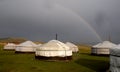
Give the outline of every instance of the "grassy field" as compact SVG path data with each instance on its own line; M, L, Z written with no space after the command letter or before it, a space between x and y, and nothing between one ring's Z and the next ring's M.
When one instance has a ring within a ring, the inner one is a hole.
M65 62L61 61L54 62L46 61L37 60L33 57L36 55L32 54L15 54L14 51L3 51L2 48L4 47L0 46L0 72L105 72L109 67L109 57L95 56L90 55L90 50L89 46L81 46L79 45L80 52L78 53L73 54L73 59L74 60Z

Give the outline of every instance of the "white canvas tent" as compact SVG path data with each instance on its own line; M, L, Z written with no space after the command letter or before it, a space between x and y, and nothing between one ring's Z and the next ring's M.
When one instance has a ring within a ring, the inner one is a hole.
M102 44L100 43L97 44L93 46L92 46L91 50L91 54L97 54L98 50L97 52L97 48Z
M66 42L66 45L70 47L73 53L74 52L78 52L79 51L78 47L74 44L70 42Z
M41 46L43 44L39 44L36 46Z
M92 47L96 48L100 46L102 44L100 43L97 44Z
M37 45L31 41L26 41L18 45L17 46L15 50L16 50L16 53L26 53L27 51L27 53L31 52L35 52L36 48Z
M102 55L109 55L110 53L109 49L117 45L109 41L105 41L103 42L93 46L91 49L91 54Z
M119 45L110 49L110 71L113 72L120 72L120 43Z
M4 50L15 50L16 46L16 44L12 43L8 43L8 44L4 46Z
M36 58L43 59L71 59L72 55L72 50L65 44L57 40L53 40L49 41L49 42L42 45L37 48L35 53L36 57Z

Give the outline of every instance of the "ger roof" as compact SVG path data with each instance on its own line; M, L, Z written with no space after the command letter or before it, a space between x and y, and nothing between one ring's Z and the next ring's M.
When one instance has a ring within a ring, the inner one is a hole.
M49 51L54 50L52 51L57 50L59 50L57 51L62 50L70 50L70 48L65 44L64 43L57 40L50 40L50 41L38 47L37 50L51 50Z
M17 46L13 43L7 43L9 44L5 45L6 46Z
M36 44L31 41L26 41L22 43L17 46L38 46Z
M101 48L111 48L117 45L109 41L103 41L103 42L98 44L92 47Z
M76 45L70 42L66 42L66 46L67 45L70 47L74 47L78 48Z

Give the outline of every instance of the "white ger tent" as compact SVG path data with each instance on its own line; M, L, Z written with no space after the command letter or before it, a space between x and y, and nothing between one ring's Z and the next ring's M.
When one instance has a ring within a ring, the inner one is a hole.
M42 45L37 48L35 54L37 55L34 57L41 59L49 59L47 60L51 59L53 60L56 59L63 59L61 60L67 59L71 59L72 57L72 50L65 44L57 40L53 40L49 41L49 42Z
M73 53L74 52L78 52L79 51L78 47L74 44L70 42L66 42L66 45L70 47Z
M91 54L102 55L109 55L110 53L109 49L117 45L109 41L105 41L103 42L93 46L91 49Z
M110 71L113 72L120 72L120 43L119 45L110 49Z
M97 54L97 48L102 44L100 43L97 44L93 46L92 46L91 50L91 54Z
M20 53L29 52L27 53L31 52L35 52L36 48L37 45L31 41L26 41L18 45L17 46L15 50L16 50L16 53Z
M8 44L4 46L4 50L15 50L16 46L16 44L12 43L8 43Z
M39 44L36 46L41 46L43 44Z

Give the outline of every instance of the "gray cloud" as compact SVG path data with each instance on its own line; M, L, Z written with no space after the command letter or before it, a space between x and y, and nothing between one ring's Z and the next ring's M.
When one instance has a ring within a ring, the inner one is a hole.
M99 40L97 36L93 30L95 30L101 38L103 40L107 40L107 36L110 34L112 38L113 42L119 43L120 37L119 31L120 15L120 8L119 10L120 4L119 6L120 1L118 0L73 0L28 0L4 0L0 1L0 37L24 37L33 40L38 40L47 41L55 38L55 33L58 33L60 41L72 41L76 42L85 43L99 42ZM80 18L83 18L89 25L93 27L93 29L92 31L91 28Z

